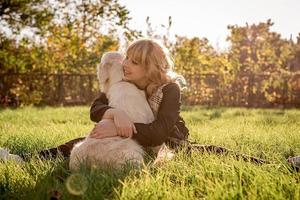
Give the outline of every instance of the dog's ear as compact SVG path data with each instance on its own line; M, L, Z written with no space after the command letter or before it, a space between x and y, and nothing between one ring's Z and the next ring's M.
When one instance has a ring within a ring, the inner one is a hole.
M109 74L110 64L106 62L102 63L100 63L97 68L97 72L98 70L97 74L100 86L102 87L105 83L109 81Z

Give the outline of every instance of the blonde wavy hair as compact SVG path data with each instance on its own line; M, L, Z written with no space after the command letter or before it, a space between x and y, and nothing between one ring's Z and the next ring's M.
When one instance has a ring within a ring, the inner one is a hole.
M146 92L149 98L161 85L171 82L175 82L174 77L173 79L172 74L177 74L172 71L173 67L173 63L170 56L169 51L163 46L165 45L160 44L156 41L149 39L142 39L134 41L132 44L130 44L126 51L126 56L130 57L133 61L137 63L146 69L146 73L147 83Z

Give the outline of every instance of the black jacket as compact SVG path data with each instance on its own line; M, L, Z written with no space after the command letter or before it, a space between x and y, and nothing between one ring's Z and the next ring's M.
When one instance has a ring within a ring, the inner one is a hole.
M134 134L133 137L138 143L145 147L148 146L155 146L160 145L164 142L168 141L168 137L173 137L182 140L187 139L189 130L186 128L184 120L179 116L181 103L180 96L180 89L176 83L170 83L163 88L163 98L158 111L157 118L152 123L148 124L138 123L134 123L137 130L137 134ZM91 120L95 122L99 122L107 109L112 108L108 104L108 100L104 93L100 93L98 97L93 101L90 111L90 116Z

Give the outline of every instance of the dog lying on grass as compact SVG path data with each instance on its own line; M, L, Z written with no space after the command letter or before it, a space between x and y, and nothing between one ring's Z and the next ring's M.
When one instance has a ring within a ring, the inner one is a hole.
M122 81L123 77L123 73L122 62L124 58L123 55L117 52L109 52L104 54L97 68L97 73L101 89L106 95L108 99L109 106L120 109L126 112L126 113L134 123L143 123L147 124L152 122L154 119L153 113L146 99L145 92L139 89L133 84L128 82ZM119 168L127 163L132 164L138 168L143 160L144 154L144 150L137 142L130 138L124 138L118 136L101 139L96 139L88 137L83 141L76 144L71 152L69 166L72 171L79 170L81 163L89 167L94 166L102 168Z

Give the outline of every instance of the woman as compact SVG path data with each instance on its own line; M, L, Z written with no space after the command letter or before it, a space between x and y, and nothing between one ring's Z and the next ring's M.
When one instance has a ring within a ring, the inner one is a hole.
M173 66L167 50L153 40L143 39L136 41L129 46L126 52L126 58L123 63L124 73L124 79L134 84L139 88L145 90L151 107L157 119L150 124L132 123L126 113L121 110L109 107L107 99L103 93L93 102L90 111L90 117L93 122L98 122L102 119L114 119L112 121L96 126L91 133L90 137L96 138L100 138L112 136L116 136L131 137L137 141L143 146L158 146L165 142L173 145L175 140L186 140L188 136L188 130L183 119L179 116L180 110L180 89L174 78L170 77Z

